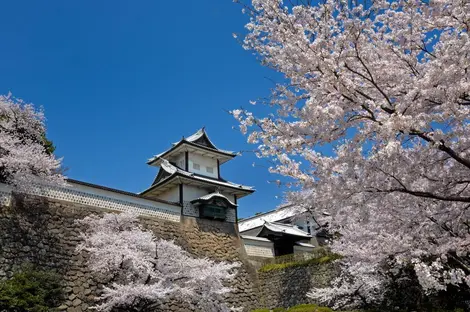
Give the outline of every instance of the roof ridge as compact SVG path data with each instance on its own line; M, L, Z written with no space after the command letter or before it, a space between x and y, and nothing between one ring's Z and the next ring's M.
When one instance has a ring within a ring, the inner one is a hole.
M265 219L265 223L266 223L277 225L286 226L293 227L297 227L298 229L298 226L294 224L290 224L282 223L274 221L266 221Z
M241 222L254 219L256 218L260 218L262 216L279 211L280 210L288 208L295 205L296 204L290 203L280 206L277 207L271 210L254 215L250 217L244 218L245 219L238 221Z

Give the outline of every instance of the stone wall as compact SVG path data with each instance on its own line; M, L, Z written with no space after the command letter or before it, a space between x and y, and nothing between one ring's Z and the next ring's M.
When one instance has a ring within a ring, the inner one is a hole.
M333 278L339 273L339 269L337 265L333 263L328 263L324 264L313 264L306 266L288 268L266 272L260 272L258 276L260 285L260 296L259 300L260 306L265 308L286 307L284 308L306 303L313 303L306 295L313 287L326 287Z
M66 299L59 309L68 312L77 312L84 311L94 304L94 299L99 293L101 284L93 278L86 266L86 254L77 252L76 247L81 241L79 234L81 230L75 221L91 214L101 214L107 211L103 209L38 197L15 197L11 206L0 206L0 278L8 278L21 264L29 262L46 269L53 269L62 275L65 283ZM184 217L179 223L151 217L140 217L143 225L154 232L157 237L173 240L189 252L199 257L206 257L217 260L241 261L242 265L237 276L231 283L234 289L226 298L229 306L242 307L247 311L259 306L258 299L259 286L257 282L256 272L248 263L236 229L236 224ZM191 305L186 304L177 299L173 299L159 307L157 311L194 311Z

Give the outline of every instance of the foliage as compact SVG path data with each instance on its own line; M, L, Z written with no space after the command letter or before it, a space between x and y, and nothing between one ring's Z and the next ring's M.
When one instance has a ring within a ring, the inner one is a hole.
M46 153L50 155L52 155L54 152L56 148L53 143L53 142L48 139L45 134L44 132L42 135L42 143L45 148Z
M269 263L262 266L259 270L259 272L268 272L276 270L282 270L287 268L298 267L326 264L331 262L342 258L341 255L335 254L329 254L331 255L326 255L318 258L314 258L306 260L302 260L289 262L279 263Z
M79 222L89 229L81 235L85 242L77 248L88 251L90 256L88 265L92 272L104 280L107 276L108 287L104 287L101 302L95 308L100 311L109 311L115 308L123 308L127 311L138 311L155 310L153 306L160 303L169 296L177 296L185 300L192 300L199 310L211 312L222 311L229 311L228 307L224 304L222 296L231 290L223 284L235 276L238 263L217 262L207 259L197 259L192 257L178 246L171 242L160 239L156 239L151 231L144 230L140 225L135 215L127 213L117 214L109 213L101 217L87 217Z
M54 272L38 270L31 266L24 266L22 270L13 274L11 278L0 283L0 311L23 312L41 312L52 311L54 307L58 306L64 295L63 290L62 280L60 276Z
M44 115L42 111L36 111L32 104L26 104L22 101L14 98L10 95L6 96L0 96L0 182L7 183L12 185L21 189L35 182L48 183L64 183L63 177L59 172L61 161L55 158L52 153L54 149L52 142L46 139L45 134Z
M392 275L404 266L412 265L422 290L426 295L445 290L451 285L460 287L469 294L470 283L470 179L470 126L468 117L470 112L470 39L469 35L470 2L466 0L445 1L377 0L365 2L336 0L312 1L252 0L252 4L244 9L250 16L243 47L254 51L264 64L284 74L287 82L276 86L268 100L260 100L276 109L272 114L259 119L247 110L238 109L231 112L240 122L241 131L249 134L248 141L259 145L257 155L276 162L269 170L295 179L303 189L290 194L288 200L315 213L319 221L333 233L339 233L333 241L332 249L343 256L343 275L334 281L329 288L313 290L310 295L313 299L337 307L359 307L382 303Z

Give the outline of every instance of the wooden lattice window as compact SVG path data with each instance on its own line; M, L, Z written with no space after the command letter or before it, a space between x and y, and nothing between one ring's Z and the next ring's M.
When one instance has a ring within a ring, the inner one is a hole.
M206 218L212 219L225 220L226 216L226 209L227 208L214 205L207 204L205 205L201 205L200 211L201 217Z

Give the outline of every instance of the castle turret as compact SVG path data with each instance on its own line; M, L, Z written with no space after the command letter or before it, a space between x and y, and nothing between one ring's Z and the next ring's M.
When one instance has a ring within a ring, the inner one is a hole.
M221 177L220 167L224 163L236 157L236 153L229 151L218 149L209 138L204 127L192 135L177 142L169 149L148 160L148 165L160 167L159 171L151 186L140 194L149 198L177 202L183 207L182 215L222 220L235 223L236 219L237 200L254 192L254 188L227 181Z

